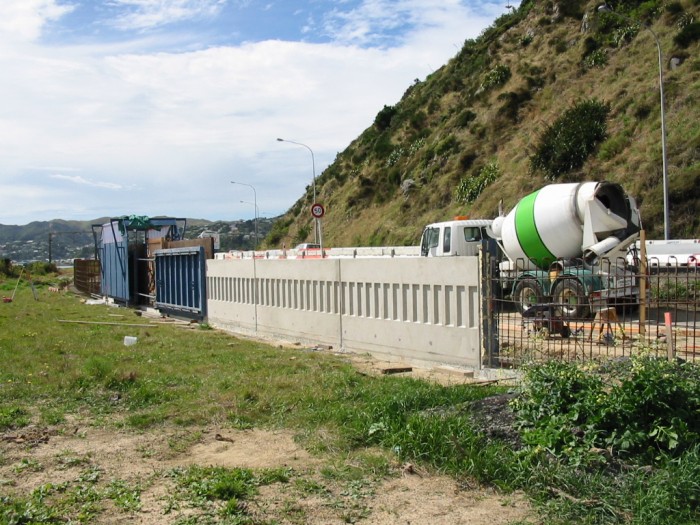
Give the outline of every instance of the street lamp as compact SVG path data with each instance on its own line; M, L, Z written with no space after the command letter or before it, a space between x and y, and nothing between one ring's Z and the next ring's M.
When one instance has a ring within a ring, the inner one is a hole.
M247 186L253 190L254 194L255 219L255 249L257 249L258 239L258 215L257 196L256 192L255 187L249 184L235 181L231 181L232 184L237 184Z
M606 2L598 7L598 12L605 12L610 13L646 28L652 35L656 44L658 55L659 81L660 103L661 133L662 157L663 193L664 225L664 239L669 241L670 237L669 202L669 185L667 165L666 136L665 113L665 106L663 84L663 57L660 42L656 33L652 30L650 26L643 24L639 21L625 15L613 11Z
M312 204L316 204L316 188L315 165L315 160L313 151L308 145L298 142L281 138L275 139L280 142L285 142L293 144L304 147L310 152L312 161L313 190L313 200ZM314 218L315 224L315 230L314 228L315 237L314 238L316 243L319 244L319 239L321 236L320 227L320 223L318 218Z

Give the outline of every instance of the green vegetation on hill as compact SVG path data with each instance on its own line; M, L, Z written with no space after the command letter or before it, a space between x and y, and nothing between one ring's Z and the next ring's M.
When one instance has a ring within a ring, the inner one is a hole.
M32 261L48 261L50 255L52 261L80 258L95 258L95 240L91 225L102 225L110 219L105 217L88 221L69 221L63 220L37 221L21 226L0 224L0 260L6 259L26 264ZM220 221L212 221L200 219L186 219L185 239L193 239L198 237L204 232L219 234L221 252L233 249L249 250L255 247L256 220ZM263 240L272 227L273 219L262 217L257 220L258 238Z
M354 140L317 179L318 200L327 207L322 227L325 245L417 244L423 225L457 215L489 219L497 214L499 200L506 211L527 193L550 182L601 180L618 182L637 199L649 238L660 238L663 231L663 200L658 55L652 31L658 36L663 53L671 230L673 238L700 237L700 220L696 211L700 202L700 56L700 1L627 0L610 3L614 13L598 11L601 1L524 0L518 10L502 15L475 40L467 40L458 54L423 81L415 80L397 104L384 106L370 127ZM272 247L307 240L312 236L310 211L311 194L307 191L274 226L266 244Z

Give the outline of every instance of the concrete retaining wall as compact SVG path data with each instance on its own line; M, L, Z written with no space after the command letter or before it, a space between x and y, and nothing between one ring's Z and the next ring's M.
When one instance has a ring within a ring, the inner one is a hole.
M481 322L479 261L477 257L431 258L410 258L327 259L323 260L207 260L208 323L215 327L235 332L280 338L314 344L323 344L351 352L366 352L390 361L406 361L453 365L479 369L481 365L480 331Z

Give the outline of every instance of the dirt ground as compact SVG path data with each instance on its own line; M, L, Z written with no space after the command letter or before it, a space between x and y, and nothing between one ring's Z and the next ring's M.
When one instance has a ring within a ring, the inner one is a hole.
M330 461L327 457L312 455L295 442L290 431L242 430L207 428L194 432L176 428L145 432L123 431L86 425L74 420L58 429L30 427L0 434L0 494L27 495L44 484L76 483L86 472L98 472L102 483L115 479L140 488L140 510L125 511L108 500L100 502L102 512L94 519L94 523L155 525L181 522L197 513L185 505L173 506L170 496L174 489L174 480L166 474L174 469L193 465L249 468L253 469L286 468L292 473L289 483L277 483L260 487L260 493L247 503L247 511L257 522L291 524L327 524L358 523L367 524L496 525L516 523L537 523L523 494L502 494L475 484L465 484L419 467L391 460L390 472L368 481L335 480L328 476ZM449 383L471 380L457 371L413 369L409 374ZM377 362L362 356L356 366L367 373L384 373L398 365ZM215 518L191 523L217 523ZM302 490L311 487L319 490Z

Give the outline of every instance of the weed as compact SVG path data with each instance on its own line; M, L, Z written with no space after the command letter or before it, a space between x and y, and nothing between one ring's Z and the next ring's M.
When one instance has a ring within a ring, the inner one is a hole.
M700 410L700 376L697 365L668 361L642 355L600 366L581 367L575 364L551 363L528 367L524 393L514 405L523 426L523 436L526 446L520 454L522 464L528 467L521 471L534 498L541 502L547 515L555 518L551 523L578 523L582 516L588 516L586 523L654 523L658 524L695 523L700 515L699 448L700 425L694 415ZM552 499L552 489L559 495Z
M80 466L91 465L92 460L90 455L76 455L73 451L66 450L59 453L56 459L61 469L67 469L76 467Z
M141 509L141 502L140 500L141 488L138 484L130 485L125 481L117 479L110 482L105 491L105 496L113 501L117 507L127 512L134 512Z
M176 488L170 504L171 509L177 509L177 502L187 502L187 504L204 510L209 514L213 515L217 514L235 519L234 523L252 523L249 519L246 501L258 493L258 486L287 482L290 470L284 469L263 470L256 474L253 470L240 468L229 469L221 467L205 467L193 466L188 468L178 468L171 471L166 475L176 481Z
M700 436L700 425L692 415L700 411L700 383L697 366L687 363L676 363L656 358L643 356L616 363L612 371L601 374L597 369L587 370L573 364L553 362L528 368L526 395L520 398L515 405L525 429L523 437L530 446L541 447L554 455L571 459L577 462L590 459L590 449L607 449L613 454L647 463L652 462L663 455L675 456L692 446ZM595 454L595 460L605 459Z
M0 430L14 429L23 427L29 424L30 421L29 414L25 409L15 406L11 406L7 407L0 407Z
M173 452L182 453L189 449L192 445L196 443L201 439L202 433L198 431L196 432L185 432L174 435L168 438L168 445Z
M13 471L17 473L24 472L24 471L37 472L43 470L43 465L38 461L32 458L23 458L20 462L13 467Z
M173 523L252 523L249 507L263 484L288 484L293 493L323 496L350 522L368 515L366 500L381 480L396 474L396 458L459 477L479 480L504 489L524 489L537 501L549 523L650 523L661 525L697 523L700 515L699 428L697 418L700 389L696 367L639 357L589 369L570 368L555 364L533 371L517 404L524 448L518 449L496 437L487 437L475 422L476 402L506 389L460 385L447 387L408 378L360 376L349 364L324 353L277 349L210 330L183 331L163 325L137 355L124 351L115 327L92 334L67 325L52 325L39 303L36 312L16 320L15 343L1 346L4 403L0 409L5 427L32 422L28 407L48 406L66 419L75 415L95 423L133 430L166 424L182 425L167 442L173 455L186 452L203 436L198 425L211 424L242 428L270 427L292 429L307 450L331 455L318 480L303 479L289 469L261 470L193 467L166 472L164 482L173 487L164 504L173 515ZM91 456L65 450L55 458L65 483L46 484L27 494L0 497L0 522L60 523L98 520L112 505L126 512L138 512L142 484L108 479ZM76 313L74 301L59 295L46 304L63 316ZM63 354L44 342L45 334L63 343ZM41 466L28 460L17 465L21 474ZM97 309L80 315L100 319L109 311ZM29 340L18 335L30 330L39 334ZM145 458L153 452L145 447L139 451ZM8 331L0 331L0 340L7 341ZM27 387L28 374L37 381Z

